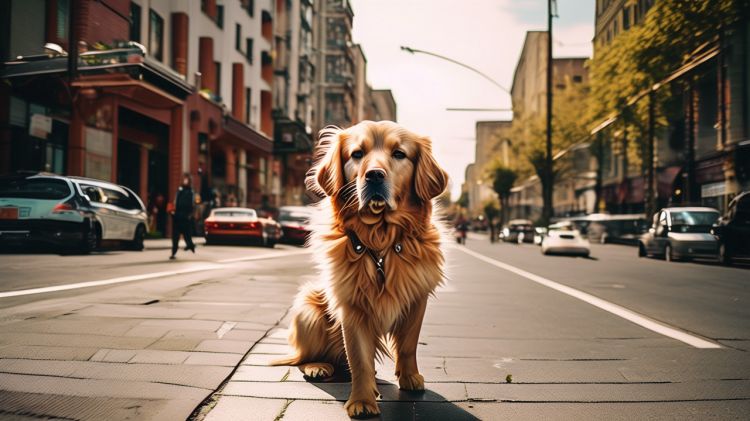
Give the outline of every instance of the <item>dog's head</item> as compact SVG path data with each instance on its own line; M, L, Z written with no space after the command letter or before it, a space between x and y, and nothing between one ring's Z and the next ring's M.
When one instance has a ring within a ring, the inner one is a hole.
M375 224L389 213L424 205L443 192L447 184L448 176L433 158L429 138L419 136L390 121L364 121L345 130L330 125L322 130L316 152L317 160L307 179L308 188L333 199L340 212L357 212L364 223Z

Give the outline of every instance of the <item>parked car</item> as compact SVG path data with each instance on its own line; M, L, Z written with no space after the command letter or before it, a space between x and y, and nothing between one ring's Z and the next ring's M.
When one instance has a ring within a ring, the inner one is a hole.
M568 225L551 225L546 235L542 240L541 245L541 252L546 255L553 254L560 254L575 255L587 257L590 255L590 245L588 240L583 237L578 230L572 228Z
M147 217L144 205L138 196L126 187L107 182L79 177L67 177L46 173L32 173L0 177L0 238L3 244L39 244L70 248L86 253L96 249L102 240L116 240L134 250L143 250L146 231Z
M255 209L237 207L214 208L204 223L206 245L212 245L221 242L231 242L254 243L273 248L281 237L281 225L273 219L267 218L259 218Z
M723 264L732 264L735 259L750 259L750 191L744 192L737 196L729 203L726 214L719 220L716 226L712 228L712 233L717 236L719 244L719 258Z
M712 227L719 218L719 213L716 209L705 207L673 207L663 209L654 215L652 227L640 237L638 245L638 253L639 257L654 256L662 257L667 261L697 258L717 259L720 244L711 232Z
M501 237L504 242L508 242L519 243L523 242L530 243L534 243L535 231L533 224L530 220L519 219L509 221L508 225L502 230Z
M313 211L311 208L303 206L284 206L279 209L279 216L278 221L281 225L282 233L281 241L285 243L296 244L305 244L311 232L310 224Z

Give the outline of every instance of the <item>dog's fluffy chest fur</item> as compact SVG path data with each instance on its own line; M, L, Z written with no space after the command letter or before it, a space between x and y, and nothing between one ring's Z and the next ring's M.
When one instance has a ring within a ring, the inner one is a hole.
M418 237L404 236L399 240L403 250L399 253L394 250L393 243L381 250L372 250L384 260L385 280L380 280L377 274L375 263L368 253L356 253L350 240L344 235L339 239L331 242L326 254L330 270L329 285L327 289L329 310L334 317L339 318L342 310L358 315L380 334L386 334L406 313L412 304L430 295L441 282L443 259L438 231L434 226Z

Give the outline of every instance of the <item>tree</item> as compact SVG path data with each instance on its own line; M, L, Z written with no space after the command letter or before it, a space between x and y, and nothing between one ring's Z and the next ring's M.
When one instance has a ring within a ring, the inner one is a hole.
M499 213L500 210L497 208L495 200L490 200L485 203L483 209L484 213L487 219L488 225L490 229L490 242L493 243L495 242L497 237L495 229L495 224L494 222Z
M468 192L463 191L457 200L456 203L459 207L463 208L467 208L469 203L469 201Z
M507 221L509 206L509 200L512 188L518 176L517 172L500 164L495 164L494 168L491 169L491 174L493 190L497 193L500 203L501 209L501 223L505 223Z

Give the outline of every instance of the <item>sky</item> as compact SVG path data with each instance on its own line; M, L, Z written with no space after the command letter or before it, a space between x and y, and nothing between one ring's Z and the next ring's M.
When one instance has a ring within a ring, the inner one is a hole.
M505 111L482 112L448 111L445 108L511 108L510 95L478 75L453 63L423 54L410 54L399 49L402 45L439 54L466 64L483 72L509 90L512 84L513 73L521 51L526 31L547 29L547 0L356 0L350 0L354 12L353 41L362 45L367 61L367 78L374 89L391 89L397 104L398 122L413 132L431 137L437 160L451 176L451 192L454 200L459 196L466 166L474 161L476 121L509 120L513 114ZM590 57L594 30L594 0L557 0L558 15L553 24L553 57Z

